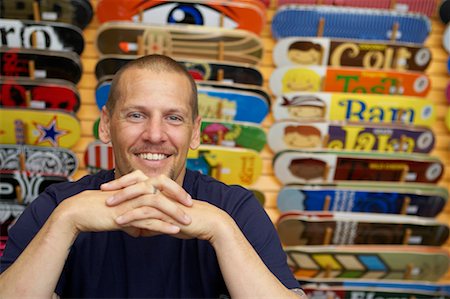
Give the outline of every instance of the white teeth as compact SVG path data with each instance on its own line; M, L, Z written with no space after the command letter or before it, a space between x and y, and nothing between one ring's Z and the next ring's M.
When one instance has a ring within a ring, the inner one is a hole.
M162 160L168 157L164 154L157 154L145 153L143 154L139 154L139 157L146 160L150 160L155 161Z

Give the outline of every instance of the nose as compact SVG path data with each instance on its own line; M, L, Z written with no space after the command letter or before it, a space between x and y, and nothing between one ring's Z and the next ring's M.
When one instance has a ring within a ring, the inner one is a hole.
M164 126L162 118L158 117L151 117L146 123L146 127L143 136L144 139L150 142L155 144L163 142L165 139L166 134L164 128Z

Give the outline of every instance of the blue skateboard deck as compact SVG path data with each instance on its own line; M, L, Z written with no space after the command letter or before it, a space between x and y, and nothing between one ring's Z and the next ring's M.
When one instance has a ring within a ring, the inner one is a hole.
M261 123L267 115L269 111L269 104L265 98L255 93L240 91L235 91L223 88L213 88L202 86L198 86L199 109L199 113L203 118L218 119L226 121L240 121L256 123ZM110 82L103 82L96 88L96 101L98 108L103 107L107 100L110 87Z
M431 23L428 17L423 15L394 12L387 10L364 9L328 6L316 6L286 5L279 8L275 14L272 21L272 35L276 39L292 36L318 36L318 32L320 20L324 19L323 34L324 37L344 38L354 39L377 40L417 43L424 43L431 30ZM395 37L392 36L397 22L398 28Z
M381 213L390 214L403 214L425 217L434 217L440 213L448 200L448 193L447 189L437 186L429 186L425 184L419 184L409 185L394 183L374 183L370 184L360 183L342 183L306 185L301 184L284 186L278 194L277 201L278 208L281 212L285 212L293 210L306 211L319 211L328 210L332 211L353 212Z

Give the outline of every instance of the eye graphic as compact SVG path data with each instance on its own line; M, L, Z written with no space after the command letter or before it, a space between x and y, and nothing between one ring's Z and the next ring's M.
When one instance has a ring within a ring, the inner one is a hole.
M221 12L204 5L194 4L167 3L146 9L142 15L143 22L161 25L172 24L184 24L201 25L215 27L220 27ZM223 12L223 27L232 29L237 27L239 25L233 19L227 16L226 12ZM132 19L137 22L139 16L135 15Z

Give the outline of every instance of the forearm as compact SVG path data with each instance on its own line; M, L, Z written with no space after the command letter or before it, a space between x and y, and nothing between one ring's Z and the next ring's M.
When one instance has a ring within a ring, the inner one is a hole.
M61 214L55 213L49 217L49 218L42 228L14 263L4 272L0 276L0 290L2 298L51 298L61 273L70 248L76 237L76 233L64 219Z
M223 276L229 291L232 298L299 298L299 296L287 289L270 271L264 264L261 259L242 233L234 221L230 220L220 229L221 233L219 238L213 238L212 244L215 249Z

